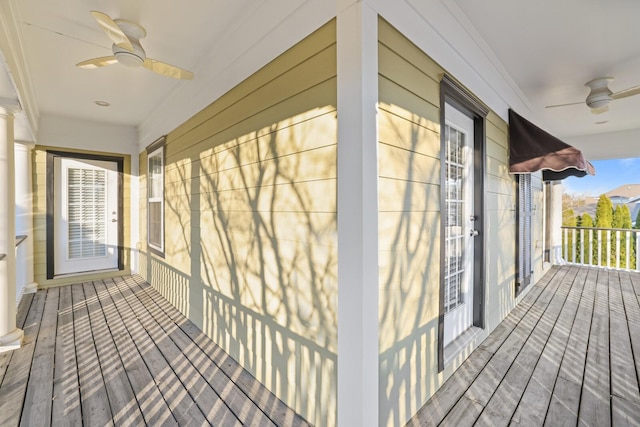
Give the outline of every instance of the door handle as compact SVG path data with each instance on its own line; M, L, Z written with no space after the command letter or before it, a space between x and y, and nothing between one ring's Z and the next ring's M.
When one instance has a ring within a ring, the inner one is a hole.
M111 222L113 223L117 222L117 219L112 219Z
M478 236L479 232L478 230L474 229L470 230L470 233L469 233L471 237L475 237Z

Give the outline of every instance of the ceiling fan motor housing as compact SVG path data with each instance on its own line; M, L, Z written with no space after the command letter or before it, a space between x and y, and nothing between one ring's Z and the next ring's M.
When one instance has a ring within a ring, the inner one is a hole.
M119 47L115 44L111 47L114 55L120 64L130 67L138 67L142 66L146 58L146 54L139 42L139 39L146 37L146 30L136 23L122 19L113 20L126 36L129 40L134 50L132 51Z
M607 85L614 79L610 77L601 78L595 79L585 84L585 86L590 87L591 91L586 100L586 104L592 109L596 109L608 106L612 100L612 92Z
M114 44L113 43L112 49L114 57L118 60L119 63L128 67L139 67L143 65L146 55L144 51L140 45L136 40L130 40L133 47L133 51L129 51Z

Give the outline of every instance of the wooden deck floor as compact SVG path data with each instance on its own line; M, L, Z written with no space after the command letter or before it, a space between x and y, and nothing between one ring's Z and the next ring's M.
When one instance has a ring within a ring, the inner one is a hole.
M640 396L639 383L640 361L640 274L569 266L553 268L453 375L407 425L414 426L440 425L453 426L577 426L640 426Z
M279 400L185 318L139 277L126 277L39 291L35 295L25 296L19 308L18 323L25 331L25 345L16 351L0 354L0 423L4 426L86 425L90 426L189 425L214 425L223 426L246 425L266 426L283 425L308 425L305 421Z

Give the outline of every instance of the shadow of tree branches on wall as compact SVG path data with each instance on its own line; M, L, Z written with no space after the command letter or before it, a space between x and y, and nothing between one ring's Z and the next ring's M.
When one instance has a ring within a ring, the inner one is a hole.
M212 147L196 151L187 158L172 161L167 167L166 206L167 239L166 259L140 260L146 265L150 283L264 384L312 422L330 425L335 423L336 405L337 276L335 111L325 108L310 111Z

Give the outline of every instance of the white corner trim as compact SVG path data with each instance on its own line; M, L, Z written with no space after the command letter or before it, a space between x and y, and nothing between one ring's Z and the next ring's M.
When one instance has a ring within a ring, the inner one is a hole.
M338 399L337 415L339 426L377 426L379 422L379 346L378 207L378 145L377 122L378 86L378 14L365 2L355 2L348 7L340 9L337 19L337 82L338 128L337 137L338 201L338 369L337 373Z

